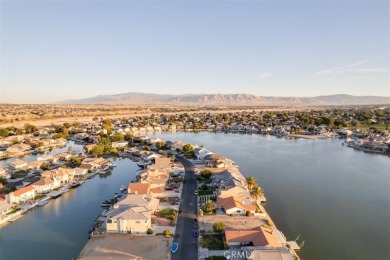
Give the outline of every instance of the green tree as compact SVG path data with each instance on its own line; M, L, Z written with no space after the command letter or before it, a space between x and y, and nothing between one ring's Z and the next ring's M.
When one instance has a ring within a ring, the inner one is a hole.
M109 138L105 137L101 137L99 140L98 145L103 147L103 154L107 154L111 152L112 146L112 144Z
M95 157L99 156L99 155L103 154L104 150L104 147L101 145L97 145L90 150L90 154L91 154Z
M258 185L256 178L253 176L252 176L248 178L247 181L248 187L250 191L257 185Z
M94 118L93 116L93 121L95 121L95 122L99 120L99 119L96 115Z
M42 170L49 170L50 166L50 163L48 162L43 162L40 167Z
M167 157L168 155L166 151L162 151L161 155L162 153L162 155Z
M9 130L5 128L0 128L0 136L3 137L7 137L9 134Z
M209 213L211 213L215 208L215 206L212 200L208 200L204 205L203 207L203 211Z
M189 155L193 154L194 150L194 148L191 144L187 144L185 145L184 145L182 150L185 155Z
M111 142L124 141L124 136L121 134L114 134L114 135L110 137Z
M163 141L159 142L156 143L156 147L159 149L166 149L165 144L166 146L165 142L161 142Z
M75 166L73 167L77 167L81 165L81 161L80 158L76 157L77 156L72 156L69 161L70 165Z
M144 145L143 148L144 150L149 151L151 150L150 146L146 145Z
M36 126L29 124L25 124L24 128L27 134L28 133L33 133L39 130L38 129Z
M212 173L211 171L207 169L203 169L200 173L201 177L205 179L210 179L211 175L212 177Z
M0 177L0 183L4 185L8 184L7 180L3 177Z
M213 224L213 228L214 232L221 233L223 232L225 228L225 224L222 222L217 222Z
M257 199L263 196L264 194L263 190L258 186L255 186L251 191L251 196Z

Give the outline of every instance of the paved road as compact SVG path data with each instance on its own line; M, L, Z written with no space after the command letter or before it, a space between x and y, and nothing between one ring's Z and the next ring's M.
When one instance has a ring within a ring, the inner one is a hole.
M177 156L175 157L181 162L185 168L185 179L186 183L183 184L181 203L179 209L182 213L178 216L176 230L174 241L179 244L178 252L172 254L171 260L198 260L198 239L193 235L194 227L194 221L193 219L197 217L197 196L193 194L197 188L197 184L196 177L194 172L195 168L194 165L187 160L181 157Z

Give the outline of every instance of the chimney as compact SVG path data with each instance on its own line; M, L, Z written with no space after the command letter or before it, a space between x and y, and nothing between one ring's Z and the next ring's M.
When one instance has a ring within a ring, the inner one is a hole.
M138 194L138 193L137 189L134 193L134 194Z

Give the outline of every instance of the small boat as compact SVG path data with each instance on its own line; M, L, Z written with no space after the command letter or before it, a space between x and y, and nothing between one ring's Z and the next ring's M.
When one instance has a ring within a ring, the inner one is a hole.
M121 185L120 190L122 192L124 192L126 188L125 185Z
M115 193L113 198L115 199L119 198L119 194L117 193Z
M171 249L172 253L175 253L178 249L178 243L172 243Z
M101 207L110 207L111 206L111 202L106 200L106 202L105 200L102 204L101 202Z
M78 182L74 182L72 183L71 183L70 187L73 188L80 186L80 183Z

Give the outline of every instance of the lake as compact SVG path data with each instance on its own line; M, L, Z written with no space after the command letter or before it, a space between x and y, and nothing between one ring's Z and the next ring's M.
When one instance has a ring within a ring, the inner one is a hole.
M341 146L342 140L335 139L317 140L289 140L258 135L199 133L166 133L154 135L166 140L177 140L200 145L229 158L236 162L245 176L255 176L264 190L267 198L266 208L277 226L291 241L300 235L298 242L306 241L299 255L304 259L390 259L390 157L362 152ZM128 159L114 161L118 165L110 176L103 180L98 176L41 208L36 208L14 223L0 228L0 259L71 259L77 256L87 241L88 231L94 220L102 211L99 204L119 191L120 185L129 183L134 177L138 167Z

